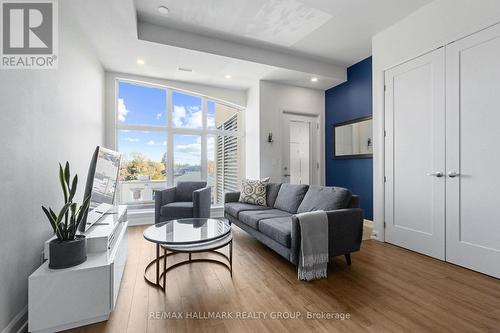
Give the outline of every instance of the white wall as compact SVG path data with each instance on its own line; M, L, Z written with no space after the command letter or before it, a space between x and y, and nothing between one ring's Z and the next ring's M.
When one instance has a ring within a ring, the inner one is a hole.
M319 173L320 177L320 184L324 184L324 126L325 98L324 91L320 90L310 89L287 85L266 81L260 81L260 177L271 177L271 181L276 182L281 182L283 173L282 158L283 140L283 128L284 124L283 115L283 111L291 112L302 114L318 116L320 125L318 130L313 128L313 131L319 131L320 143L319 151L320 167ZM267 136L271 131L273 134L274 143L267 143Z
M28 276L39 266L43 243L51 234L51 228L40 207L46 205L59 209L63 200L58 178L58 162L70 161L72 170L80 176L78 199L81 200L89 162L96 145L102 144L104 136L103 99L104 74L100 64L96 59L71 19L64 2L60 1L59 30L59 68L55 70L0 70L0 103L1 107L0 136L0 183L2 187L0 194L0 253L2 258L0 265L0 332L4 329L16 315L23 312L27 304Z
M384 31L374 36L372 43L373 63L373 96L374 148L374 229L378 234L380 240L384 240L383 222L384 218L384 119L384 71L390 68L478 31L494 24L500 22L500 1L496 0L435 0Z
M247 90L247 105L245 113L245 152L246 156L245 161L245 170L246 172L245 177L251 179L260 179L260 148L259 139L261 135L259 122L260 120L260 91L259 82L256 82L254 86Z

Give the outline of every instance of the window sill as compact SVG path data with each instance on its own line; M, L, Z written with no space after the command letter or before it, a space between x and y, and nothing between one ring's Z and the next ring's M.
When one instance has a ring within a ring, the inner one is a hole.
M154 208L148 208L141 209L141 208L132 209L128 210L127 214L129 221L129 226L141 225L150 224L154 224L154 216L155 212ZM224 216L224 205L211 206L211 214L210 214L212 218L220 218Z

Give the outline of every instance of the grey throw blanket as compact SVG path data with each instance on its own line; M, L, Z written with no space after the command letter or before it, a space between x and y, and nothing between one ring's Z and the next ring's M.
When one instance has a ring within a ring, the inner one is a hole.
M328 220L326 212L322 211L316 211L296 214L300 224L301 236L301 243L298 270L298 279L308 281L327 277L327 267L329 259L328 246Z

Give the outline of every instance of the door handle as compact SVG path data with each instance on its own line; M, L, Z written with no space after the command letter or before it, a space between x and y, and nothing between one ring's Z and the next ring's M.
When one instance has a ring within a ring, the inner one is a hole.
M282 176L286 177L290 177L292 175L288 174L285 174Z
M444 176L445 175L441 172L434 172L432 173L428 173L427 176L434 176L438 178L440 178Z
M458 177L460 174L456 172L452 171L451 170L448 174L448 177L453 178Z

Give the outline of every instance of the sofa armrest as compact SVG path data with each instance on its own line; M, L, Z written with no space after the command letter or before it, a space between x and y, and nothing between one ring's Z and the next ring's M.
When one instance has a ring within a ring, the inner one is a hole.
M360 196L356 195L352 195L352 196L347 208L360 208Z
M234 202L238 202L239 200L240 194L239 190L238 192L228 192L224 193L224 203Z
M193 218L210 218L211 196L211 187L206 187L201 189L195 190L193 193Z
M327 213L329 224L329 239L334 241L329 241L329 252L330 256L336 256L351 253L359 250L361 246L363 230L363 210L359 208L352 208L348 209L344 209L333 211L328 211Z
M163 190L157 190L155 193L155 224L159 223L160 221L160 215L161 207L166 204L170 203L175 202L175 195L176 189L175 187L171 187Z
M363 229L363 209L355 208L327 211L328 221L329 253L330 257L351 253L359 250L361 245ZM290 261L297 265L299 256L301 235L300 234L300 225L297 217L294 215L292 218L291 243Z

